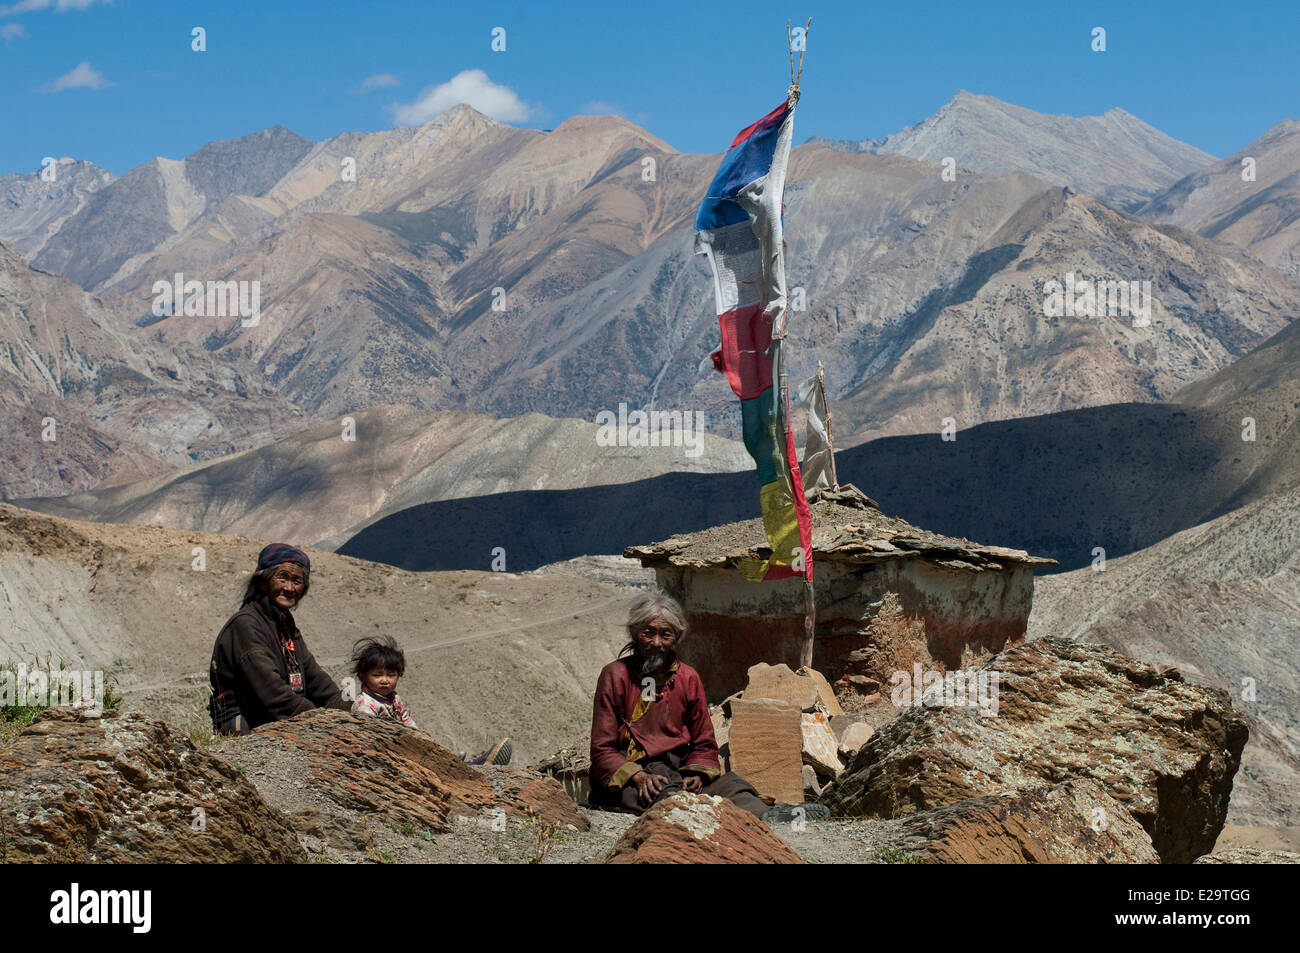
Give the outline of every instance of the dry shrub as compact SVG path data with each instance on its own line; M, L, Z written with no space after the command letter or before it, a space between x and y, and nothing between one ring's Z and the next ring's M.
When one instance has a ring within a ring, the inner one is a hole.
M986 648L976 648L969 644L963 647L960 660L960 668L964 671L968 671L978 667L993 657L996 653Z
M924 623L920 618L908 618L904 613L901 601L897 593L887 591L882 597L879 609L870 622L870 643L876 650L867 664L867 675L878 680L886 692L896 671L912 672L914 664L919 662L925 670L942 669L943 665L932 658L927 646Z
M863 633L866 637L866 645L842 657L848 663L846 674L860 674L879 682L879 693L888 699L892 690L894 673L904 671L911 679L915 663L919 663L924 670L943 670L943 665L932 658L927 645L924 622L921 618L906 617L898 593L886 592L882 597L875 615L868 620ZM845 713L851 715L865 714L873 707L866 699L881 697L863 695L836 681L838 700Z

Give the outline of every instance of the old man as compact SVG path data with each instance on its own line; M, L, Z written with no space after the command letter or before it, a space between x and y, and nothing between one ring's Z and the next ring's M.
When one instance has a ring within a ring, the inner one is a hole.
M685 791L725 797L759 817L768 809L753 787L733 772L723 773L703 685L697 672L676 657L688 629L681 606L668 595L658 592L640 595L630 607L627 629L629 640L618 657L600 672L595 696L591 737L591 776L594 802L640 814L669 794Z

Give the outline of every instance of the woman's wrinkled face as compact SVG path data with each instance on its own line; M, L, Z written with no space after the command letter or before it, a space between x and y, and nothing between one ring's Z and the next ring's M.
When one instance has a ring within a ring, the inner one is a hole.
M272 604L285 611L292 610L301 598L306 581L306 573L303 567L287 562L276 567L268 582L268 593Z

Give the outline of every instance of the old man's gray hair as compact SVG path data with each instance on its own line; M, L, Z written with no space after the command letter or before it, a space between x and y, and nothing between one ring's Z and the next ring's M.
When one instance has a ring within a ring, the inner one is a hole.
M678 632L676 642L678 646L684 641L687 631L687 625L684 611L677 601L662 591L654 591L641 594L635 598L630 607L627 625L627 632L630 640L629 647L634 646L637 631L653 620L659 619L671 626Z

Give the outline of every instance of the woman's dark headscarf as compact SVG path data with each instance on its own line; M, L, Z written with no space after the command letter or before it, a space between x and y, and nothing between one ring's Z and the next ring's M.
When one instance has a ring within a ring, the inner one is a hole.
M310 560L306 553L296 547L283 543L272 543L263 548L259 555L257 569L248 577L241 605L246 605L262 596L266 591L271 577L278 566L284 563L294 563L301 566L304 572L304 583L300 599L306 596L310 586Z

